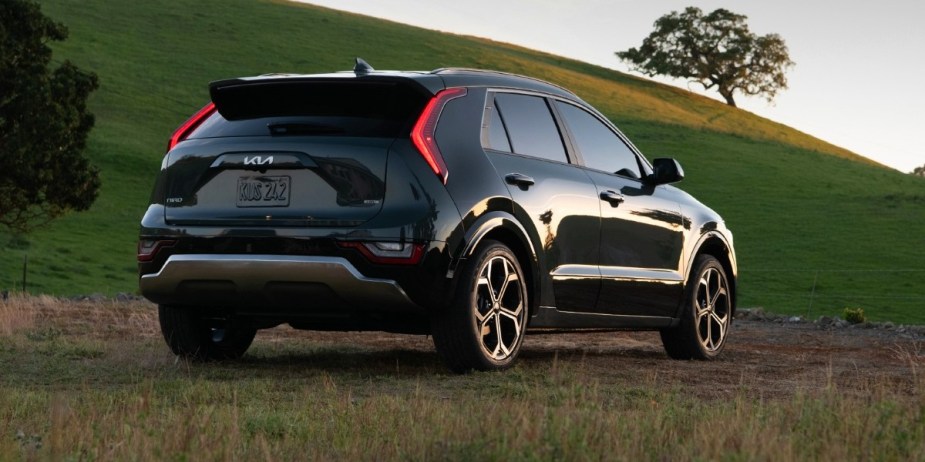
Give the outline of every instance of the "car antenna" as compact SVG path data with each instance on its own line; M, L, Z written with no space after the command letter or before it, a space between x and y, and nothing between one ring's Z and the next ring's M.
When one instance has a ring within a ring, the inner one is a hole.
M358 75L367 74L374 71L373 67L360 57L356 57L356 63L353 72Z

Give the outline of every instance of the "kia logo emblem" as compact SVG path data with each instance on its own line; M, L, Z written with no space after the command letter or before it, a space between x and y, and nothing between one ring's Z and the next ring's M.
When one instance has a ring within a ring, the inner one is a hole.
M244 165L264 165L273 163L273 156L261 157L263 156L255 156L251 157L245 156L244 159Z

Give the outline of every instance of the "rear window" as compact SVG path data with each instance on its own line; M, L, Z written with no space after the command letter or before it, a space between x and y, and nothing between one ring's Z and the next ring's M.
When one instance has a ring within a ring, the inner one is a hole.
M428 99L428 95L407 86L395 83L319 82L269 82L224 87L213 92L213 99L218 110L191 133L189 139L242 136L284 136L299 135L369 137L397 137L407 135Z

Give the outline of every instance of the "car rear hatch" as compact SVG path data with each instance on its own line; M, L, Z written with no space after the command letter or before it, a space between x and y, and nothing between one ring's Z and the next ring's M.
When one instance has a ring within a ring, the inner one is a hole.
M382 208L386 186L385 175L389 149L395 139L408 136L417 117L432 94L410 79L336 78L291 78L269 77L215 82L209 87L216 111L204 114L203 121L169 152L165 165L165 219L169 224L204 226L356 226L374 217Z

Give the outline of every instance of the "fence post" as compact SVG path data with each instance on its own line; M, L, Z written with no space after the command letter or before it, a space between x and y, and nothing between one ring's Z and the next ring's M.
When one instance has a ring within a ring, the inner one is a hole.
M23 272L22 274L23 276L22 284L23 294L25 294L27 290L27 275L28 255L24 253Z
M806 316L806 321L810 320L811 312L814 300L814 296L817 284L819 270L815 270L814 279L811 291L811 294Z

